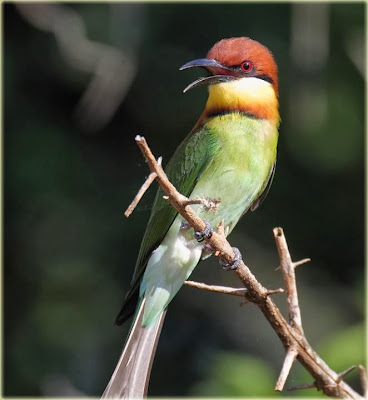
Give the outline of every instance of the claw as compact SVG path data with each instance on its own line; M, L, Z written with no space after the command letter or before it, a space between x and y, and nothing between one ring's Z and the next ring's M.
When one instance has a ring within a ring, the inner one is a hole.
M222 266L224 270L233 270L237 269L242 261L242 256L238 248L234 247L232 247L233 250L235 254L234 260L230 263L228 263L219 258L219 262L221 266Z
M197 231L194 233L195 237L195 238L198 242L202 242L203 240L211 238L213 231L209 221L205 220L204 221L204 222L206 226L202 231Z

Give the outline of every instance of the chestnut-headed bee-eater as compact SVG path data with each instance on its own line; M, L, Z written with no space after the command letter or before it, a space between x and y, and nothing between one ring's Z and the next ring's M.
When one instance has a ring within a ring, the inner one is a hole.
M206 220L214 227L224 219L227 235L231 232L242 215L248 211L257 209L268 193L275 171L279 121L277 66L270 51L260 43L247 37L222 39L212 47L206 57L185 63L180 69L199 67L206 70L210 76L202 77L189 85L184 91L203 85L208 85L208 100L198 121L190 133L179 146L165 169L169 179L182 194L192 199L199 198L220 199L216 213L199 205L192 206L200 217ZM103 397L141 398L146 395L151 366L165 314L169 303L205 254L204 243L195 239L193 229L189 229L182 217L164 198L160 188L157 193L140 249L131 285L116 321L119 326L135 312L135 319L123 352Z

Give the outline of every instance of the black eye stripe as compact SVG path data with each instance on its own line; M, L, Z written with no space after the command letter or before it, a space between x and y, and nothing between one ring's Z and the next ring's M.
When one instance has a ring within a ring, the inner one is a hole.
M252 63L252 68L249 72L248 76L255 77L263 80L268 82L272 84L274 83L274 81L270 75L264 74L257 74L256 68L255 68L253 64ZM233 70L234 71L239 73L239 72L244 74L244 72L241 67L241 66L244 62L240 65L236 65L230 66L228 68Z
M256 75L254 76L260 79L264 80L272 84L274 83L273 79L268 75Z

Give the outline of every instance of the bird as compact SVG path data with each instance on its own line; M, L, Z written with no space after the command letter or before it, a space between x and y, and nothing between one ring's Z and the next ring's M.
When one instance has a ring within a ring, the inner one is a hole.
M209 227L216 227L223 219L226 235L230 234L241 217L249 210L254 211L260 206L269 191L275 172L279 124L280 126L278 76L277 64L270 50L259 42L248 37L234 37L220 40L212 46L206 57L188 62L179 69L201 68L207 72L207 76L201 77L187 86L184 92L203 85L208 86L208 97L203 111L194 127L178 147L165 169L167 176L179 192L191 199L206 198L219 200L215 211L198 204L193 206L199 217L205 220ZM163 197L163 191L159 187L138 255L133 277L122 308L116 319L116 324L120 325L134 314L134 321L120 359L102 397L115 398L142 398L147 395L150 372L162 326L169 303L200 261L208 256L209 251L203 239L211 235L208 231L194 233L182 217Z

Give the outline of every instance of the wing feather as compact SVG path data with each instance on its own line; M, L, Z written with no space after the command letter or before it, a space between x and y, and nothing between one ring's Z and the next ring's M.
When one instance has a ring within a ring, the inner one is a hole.
M267 196L269 192L270 188L272 184L275 173L276 165L276 161L275 161L271 169L268 179L267 179L265 184L256 200L252 203L250 207L251 211L255 211L262 203Z
M203 127L198 130L192 132L181 144L176 151L166 167L165 171L169 179L179 192L185 196L189 197L201 175L208 166L217 145L216 137L212 134L210 130ZM133 314L138 300L139 284L145 270L148 259L153 250L160 244L173 222L177 214L176 210L163 198L164 193L160 187L156 194L150 218L143 238L130 288L126 296L124 303L120 312L116 319L116 323L120 325Z

